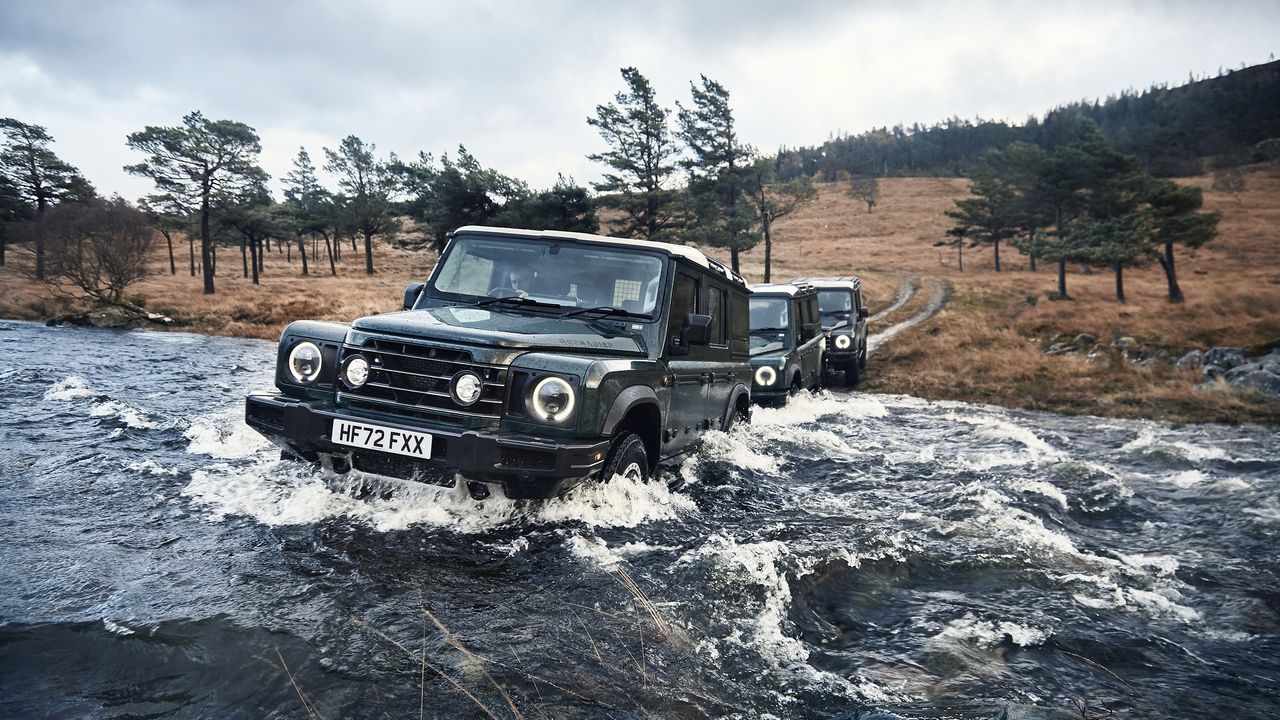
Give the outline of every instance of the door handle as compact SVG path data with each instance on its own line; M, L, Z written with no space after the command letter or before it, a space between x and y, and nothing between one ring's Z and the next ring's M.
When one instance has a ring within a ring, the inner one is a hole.
M704 373L699 376L700 380L704 384L713 384L715 380L714 373Z

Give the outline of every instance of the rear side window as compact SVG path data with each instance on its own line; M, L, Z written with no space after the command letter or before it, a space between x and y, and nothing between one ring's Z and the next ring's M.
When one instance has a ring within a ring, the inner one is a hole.
M746 294L736 293L731 296L731 332L734 339L745 341L749 336L749 321L750 317L748 300Z
M674 284L669 316L668 335L673 339L672 345L678 345L678 339L682 332L685 317L690 314L696 314L698 309L697 303L699 291L699 281L695 278L682 272L677 272Z
M710 331L710 343L714 345L726 345L726 290L716 287L712 287L708 289L706 314L712 317Z

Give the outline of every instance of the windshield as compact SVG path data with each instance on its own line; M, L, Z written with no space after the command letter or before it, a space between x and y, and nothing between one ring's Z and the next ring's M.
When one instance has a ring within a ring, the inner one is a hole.
M818 295L821 314L842 317L847 317L852 308L852 293L846 290L829 290L827 291L819 291Z
M775 297L751 297L750 302L750 353L756 354L791 348L791 331L790 303L787 298Z
M529 306L546 305L567 308L613 308L630 313L651 316L655 308L662 279L664 260L656 254L550 240L494 237L462 236L454 240L435 277L432 289L443 295L478 301L499 298L519 298Z

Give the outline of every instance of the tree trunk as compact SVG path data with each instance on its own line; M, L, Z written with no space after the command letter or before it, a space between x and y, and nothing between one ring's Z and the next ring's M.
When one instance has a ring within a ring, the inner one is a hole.
M263 273L265 269L265 264L264 259L265 251L264 246L265 242L269 241L269 235L268 238L259 239L257 245L258 250L257 253L257 265L259 274Z
M1036 257L1034 253L1028 253L1029 261L1029 271L1034 273L1036 270Z
M963 273L963 246L962 242L957 242L958 258L958 271Z
M740 274L739 267L739 249L735 247L730 249L732 270L736 273Z
M2 230L0 230L0 267L5 266L5 254L7 242L7 238L4 234Z
M240 248L242 255L242 277L247 279L249 276L249 267L247 249L248 242L242 233Z
M203 266L203 294L214 294L215 290L214 284L215 262L213 255L212 240L210 232L210 198L211 190L209 177L205 176L202 188L201 215L201 258Z
M995 272L1001 272L1000 253L1000 242L998 239L993 241L994 245L994 254Z
M298 239L298 243L302 265L302 276L309 276L308 260L307 257L306 238L300 236Z
M1116 298L1118 302L1122 304L1126 302L1123 280L1123 262L1117 262L1115 266L1115 276Z
M365 248L366 270L367 274L371 275L375 273L373 261L372 246L372 233L366 230L364 231L365 243Z
M194 238L189 235L188 238L189 242L190 260L190 273L192 277L195 277L197 273L194 244Z
M336 276L336 269L333 246L330 240L328 233L322 231L325 241L325 246L331 270L331 275Z
M1066 260L1059 260L1057 265L1058 273L1058 299L1067 300L1066 279Z
M287 262L291 263L292 261L291 249L293 244L289 243L286 246L286 258Z
M250 259L252 267L252 284L259 285L259 271L260 251L258 243L259 241L255 235L248 238L249 251L251 256Z
M352 250L353 253L358 252L357 242L357 238L356 234L353 229L351 236Z
M176 266L173 247L172 234L168 229L162 229L161 232L166 239L168 252L169 262L171 271L171 275L176 275Z
M762 222L762 227L765 245L763 282L769 283L771 276L771 230L769 213L766 211L761 214Z
M1171 303L1180 303L1184 302L1184 296L1177 281L1174 257L1174 249L1172 243L1165 243L1163 255L1158 256L1160 263L1165 272L1168 286L1168 301Z

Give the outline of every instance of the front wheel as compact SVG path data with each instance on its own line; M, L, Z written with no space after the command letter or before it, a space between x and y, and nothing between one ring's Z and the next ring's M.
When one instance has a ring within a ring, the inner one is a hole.
M649 460L643 440L635 433L626 433L616 440L600 472L599 479L608 483L616 474L634 482L643 482L649 480Z
M853 358L848 360L845 368L844 381L845 387L855 387L859 382L861 378L859 359Z

